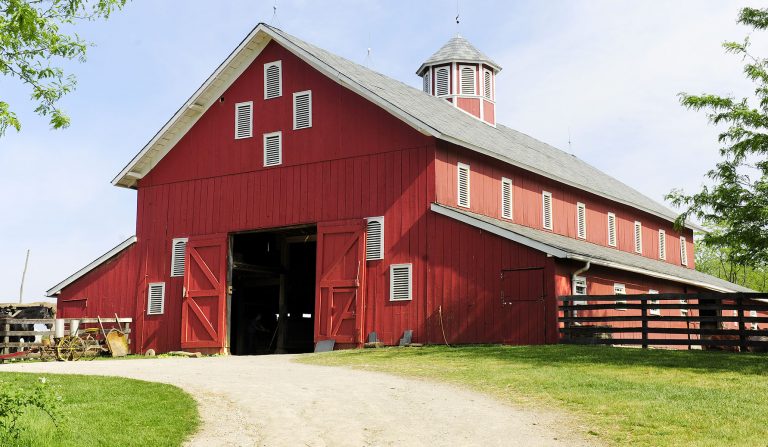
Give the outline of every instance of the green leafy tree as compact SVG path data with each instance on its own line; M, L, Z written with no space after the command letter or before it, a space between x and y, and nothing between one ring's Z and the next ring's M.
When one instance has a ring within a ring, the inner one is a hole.
M744 73L748 79L754 83L754 97L738 99L733 97L708 94L696 95L680 93L681 103L687 108L698 111L705 111L710 122L724 129L719 135L721 161L706 175L712 181L695 194L689 195L680 190L674 190L666 196L674 205L683 209L676 223L680 227L689 218L694 217L716 230L703 235L702 242L709 249L718 251L717 257L723 257L722 262L734 269L761 269L768 264L768 59L759 57L751 53L750 39L746 38L743 42L725 42L723 46L727 52L740 56L745 63ZM756 31L764 31L768 26L768 9L743 8L738 15L738 23L752 27Z
M0 0L0 75L12 77L31 88L31 98L36 104L35 113L48 117L53 128L63 128L69 125L70 119L57 105L58 101L75 87L76 79L57 65L66 60L76 60L84 63L89 44L76 34L68 34L62 30L78 22L105 18L125 5L125 0ZM20 131L21 122L8 103L0 98L0 138L10 126Z

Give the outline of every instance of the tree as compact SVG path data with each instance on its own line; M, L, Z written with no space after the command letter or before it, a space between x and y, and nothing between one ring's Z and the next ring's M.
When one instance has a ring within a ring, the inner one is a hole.
M716 229L703 235L702 241L708 248L720 251L724 264L735 268L762 269L768 262L768 59L758 57L750 53L750 41L748 37L742 42L724 42L726 52L740 56L745 63L744 73L748 79L754 83L754 98L743 98L738 100L730 96L680 94L681 104L691 110L705 111L711 123L726 127L719 135L718 140L723 146L720 150L721 161L706 175L712 182L693 195L687 195L681 190L674 190L666 197L674 205L684 209L675 224L680 227L691 217L699 218L706 226ZM737 22L751 27L758 32L768 28L768 9L743 8L739 14Z
M65 60L85 61L89 43L83 40L76 34L67 34L61 28L80 22L108 18L113 11L120 9L126 4L125 0L0 0L0 74L17 79L31 88L31 98L36 104L35 113L48 117L53 128L63 128L69 125L71 119L56 105L60 99L75 88L76 82L74 75L67 74L57 64ZM9 105L0 98L0 138L10 126L19 131L22 124Z
M729 261L729 257L726 249L719 249L705 244L700 239L695 242L695 258L697 270L744 286L760 292L768 292L768 268L764 267L753 267L737 265Z

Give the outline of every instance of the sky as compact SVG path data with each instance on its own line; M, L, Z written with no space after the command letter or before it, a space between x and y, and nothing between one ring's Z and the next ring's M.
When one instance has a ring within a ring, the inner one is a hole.
M702 114L683 109L677 96L681 92L750 95L752 85L744 79L741 60L722 51L721 41L743 39L751 30L734 23L740 6L768 6L767 2L691 0L649 1L602 0L459 1L460 25L456 26L457 3L453 0L229 1L179 0L135 0L107 21L78 24L75 31L92 43L86 64L64 62L61 66L78 77L78 88L60 103L73 120L68 129L51 130L46 119L34 114L28 88L14 79L0 78L0 95L20 116L23 128L0 137L0 287L0 302L17 301L26 250L31 250L23 301L40 301L46 291L135 232L136 191L111 186L110 181L149 140L259 22L267 22L312 43L420 89L420 81L414 73L420 64L457 32L504 67L497 79L497 112L499 122L572 153L661 203L671 189L697 190L718 158L717 131ZM756 51L766 48L766 38L755 35Z

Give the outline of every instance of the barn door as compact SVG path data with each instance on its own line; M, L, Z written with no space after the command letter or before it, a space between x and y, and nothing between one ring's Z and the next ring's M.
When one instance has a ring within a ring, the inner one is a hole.
M362 220L338 222L318 225L317 246L317 282L315 330L315 341L334 339L336 343L353 344L361 344L363 339L363 321L365 261L365 222Z
M503 342L513 344L544 344L546 339L546 297L544 283L544 268L535 267L518 269L502 270L501 275L501 302L504 319Z
M221 351L225 346L226 333L225 320L227 256L227 244L228 236L220 235L200 237L190 237L186 245L184 284L181 318L181 348L210 348Z

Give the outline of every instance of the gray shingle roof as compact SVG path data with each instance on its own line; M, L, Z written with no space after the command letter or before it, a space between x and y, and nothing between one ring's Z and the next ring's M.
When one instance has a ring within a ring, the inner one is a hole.
M398 113L407 116L440 134L439 138L461 145L555 180L650 213L672 222L677 217L677 213L572 155L517 131L500 124L494 127L485 123L454 107L448 102L322 49L275 28L267 28L303 51L303 55L323 64L380 99Z
M465 210L438 204L433 204L432 209L453 218L457 214L470 218L473 222L480 221L516 234L533 241L565 252L568 259L579 256L590 259L594 262L603 261L635 269L640 269L667 276L678 278L684 282L705 284L738 292L754 292L747 288L695 270L612 248L603 246L557 234L532 228L474 213Z
M497 72L501 70L500 66L490 58L475 47L466 39L458 35L451 39L436 52L425 61L421 65L416 74L422 76L424 69L428 66L440 63L449 62L471 62L484 63L493 67Z

